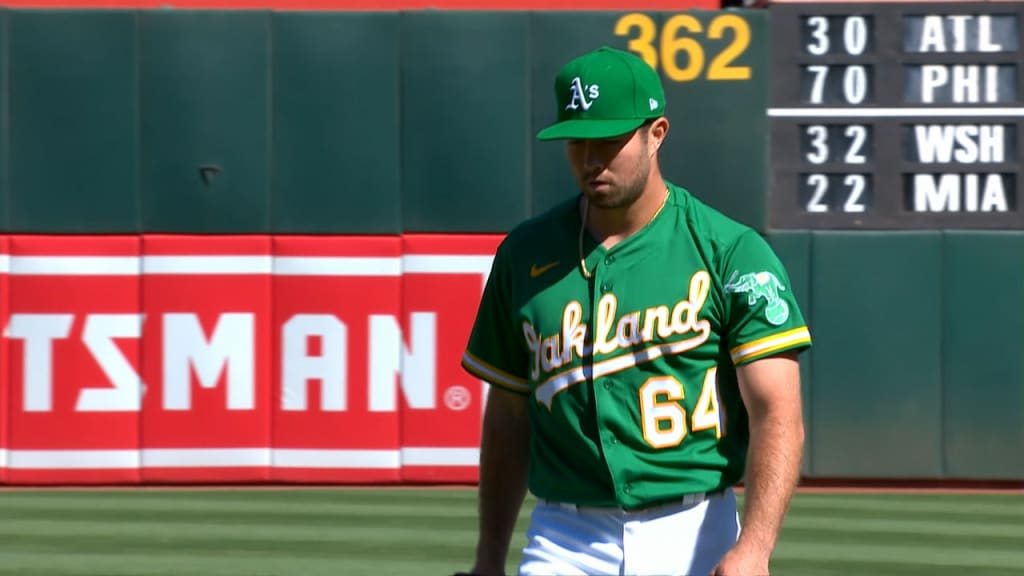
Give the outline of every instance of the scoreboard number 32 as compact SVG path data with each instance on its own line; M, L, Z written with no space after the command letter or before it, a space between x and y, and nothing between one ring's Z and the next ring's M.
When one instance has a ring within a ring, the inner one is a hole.
M818 124L806 126L805 132L807 139L804 155L807 161L812 164L823 164L830 161L839 160L848 164L864 164L868 160L864 149L868 139L868 128L864 125L856 124L841 126L828 127ZM840 139L845 140L845 152L835 150L838 146L830 146L830 142L835 142ZM829 133L841 132L841 138Z

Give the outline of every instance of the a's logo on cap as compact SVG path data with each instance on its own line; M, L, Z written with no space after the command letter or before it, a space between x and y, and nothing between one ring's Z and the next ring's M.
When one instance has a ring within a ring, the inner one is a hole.
M584 111L589 110L593 103L599 96L599 86L595 84L587 86L583 85L579 77L575 77L570 86L571 98L565 110L579 110L581 107Z
M653 111L657 109L659 104L657 100L653 98L649 98L649 102L650 110Z

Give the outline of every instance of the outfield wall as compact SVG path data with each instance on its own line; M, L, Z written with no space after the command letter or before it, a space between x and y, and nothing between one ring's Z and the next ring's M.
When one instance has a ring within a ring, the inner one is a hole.
M534 142L532 135L553 118L551 79L562 61L603 43L653 54L666 85L672 131L663 152L667 177L764 234L786 262L817 344L803 362L807 436L806 477L1024 479L1024 233L1020 230L779 230L768 225L770 60L769 12L375 12L61 11L0 11L0 388L0 481L12 483L258 482L462 482L474 480L483 386L457 366L495 245L511 226L574 193L560 145Z
M484 385L461 370L459 360L498 237L490 236L208 236L156 234L143 236L0 236L0 309L6 322L0 394L6 400L0 439L0 478L12 483L248 482L253 481L327 482L474 481Z

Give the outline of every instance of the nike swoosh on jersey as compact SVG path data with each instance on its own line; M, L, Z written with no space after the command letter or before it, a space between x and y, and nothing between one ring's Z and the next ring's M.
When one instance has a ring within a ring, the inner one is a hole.
M531 278L536 278L542 275L546 272L552 269L560 264L560 261L555 261L538 267L535 263L531 266L530 273Z

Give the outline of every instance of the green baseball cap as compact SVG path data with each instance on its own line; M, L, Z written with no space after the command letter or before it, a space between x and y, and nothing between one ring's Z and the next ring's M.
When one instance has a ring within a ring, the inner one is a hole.
M637 128L647 120L664 115L665 103L664 91L658 73L639 57L633 53L604 46L570 61L561 69L555 80L555 91L558 108L557 121L543 129L536 135L539 140L611 138L625 134Z

